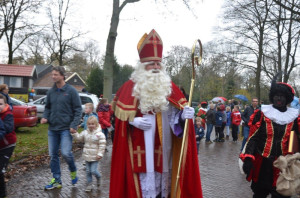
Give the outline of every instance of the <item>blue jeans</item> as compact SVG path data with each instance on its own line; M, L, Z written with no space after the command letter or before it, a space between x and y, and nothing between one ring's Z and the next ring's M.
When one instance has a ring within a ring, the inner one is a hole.
M99 178L100 180L101 175L98 171L98 161L89 161L91 162L86 161L86 168L87 182L88 184L92 182L92 175L95 175L98 181Z
M207 124L207 129L206 136L206 140L207 142L211 140L210 139L211 133L213 129L213 124Z
M48 130L48 143L50 159L50 166L53 177L57 180L55 181L61 182L61 173L60 166L59 153L59 149L61 149L61 153L63 157L67 163L71 172L77 171L72 151L72 137L69 130L58 131L54 131Z
M249 135L249 130L251 129L247 126L244 126L243 135L244 137L242 143L241 151L242 151L244 147L246 142Z

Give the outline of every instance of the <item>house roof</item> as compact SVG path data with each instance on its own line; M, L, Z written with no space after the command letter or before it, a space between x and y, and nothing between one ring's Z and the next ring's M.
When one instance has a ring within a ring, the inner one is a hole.
M76 75L78 76L81 81L85 84L87 84L85 82L80 76L77 72L71 73L73 72L66 72L66 82Z
M0 64L0 75L5 76L16 76L29 77L33 77L34 73L36 69L37 68L33 65L22 65L4 64Z
M50 67L54 67L50 64L46 65L36 65L36 70L38 75L42 72L49 68Z
M33 87L52 87L54 83L52 79L52 73L50 72L48 73L42 77L36 80L34 83ZM75 72L66 72L65 75L66 80L64 81L68 82L68 80L69 80L76 75L78 76L81 81L85 84L85 83L79 75Z

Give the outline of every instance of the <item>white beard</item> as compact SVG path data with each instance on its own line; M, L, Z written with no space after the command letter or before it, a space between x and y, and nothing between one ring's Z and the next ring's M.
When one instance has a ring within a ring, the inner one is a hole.
M138 99L139 99L139 108L143 114L147 114L149 112L154 112L152 113L161 112L167 110L169 103L167 99L171 92L171 80L164 70L150 70L146 71L144 67L146 63L142 63L144 64L139 65L137 69L133 72L131 76L131 80L135 83L132 95ZM159 73L152 73L157 72Z

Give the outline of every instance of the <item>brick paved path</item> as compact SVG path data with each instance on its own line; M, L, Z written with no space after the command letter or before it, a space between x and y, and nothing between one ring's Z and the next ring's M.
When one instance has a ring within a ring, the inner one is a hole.
M199 157L202 185L204 198L248 198L253 197L249 187L250 183L246 182L245 176L240 174L238 166L238 156L241 142L235 143L231 141L227 141L223 143L218 143L206 144L203 139L200 144L200 150ZM108 150L100 164L102 177L101 190L96 190L96 189L89 193L84 192L86 179L85 174L85 168L82 164L83 160L81 156L81 152L76 152L76 162L80 179L74 188L70 183L71 183L68 169L66 163L62 162L62 176L63 188L58 190L44 191L43 188L51 179L50 167L42 167L27 173L11 180L8 185L9 198L28 198L35 197L48 198L91 197L98 197L105 198L109 197L109 186L110 164L111 152L112 146L108 144ZM94 187L95 185L95 180L93 177Z

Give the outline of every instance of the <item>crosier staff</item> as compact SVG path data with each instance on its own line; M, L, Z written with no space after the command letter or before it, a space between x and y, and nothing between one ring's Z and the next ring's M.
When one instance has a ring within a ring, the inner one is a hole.
M201 64L202 60L202 44L200 40L198 38L194 43L192 49L192 53L191 57L192 61L192 77L191 81L189 97L188 106L191 106L193 91L194 87L195 75L195 69L194 65L195 61L198 67ZM187 131L188 125L188 121L186 118L185 123L183 135L183 139L182 142L180 155L178 168L175 186L175 191L173 195L175 195L172 197L176 198L177 191L179 178L180 178L180 173L182 162L183 154L186 141ZM194 55L195 54L196 44L199 43L200 51L200 55L199 57Z

